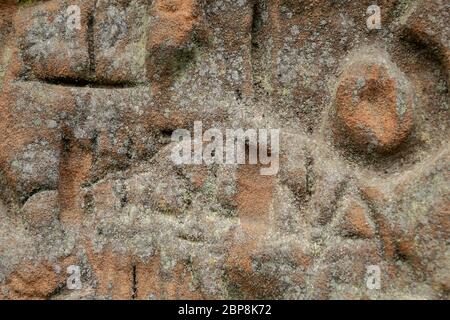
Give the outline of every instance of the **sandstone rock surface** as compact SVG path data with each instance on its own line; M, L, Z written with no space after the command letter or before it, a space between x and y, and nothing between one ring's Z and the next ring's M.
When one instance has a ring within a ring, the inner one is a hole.
M34 0L28 1L0 0L0 299L411 299L448 299L450 290L449 160L450 2L446 0L380 0L382 29L367 30L367 9L373 1L300 0ZM205 128L281 128L280 172L275 176L262 176L257 165L177 165L170 161L172 132L179 128L193 130L194 121L202 121ZM367 266L378 266L381 272L381 289L371 290L367 286ZM67 267L80 266L81 289L73 290L67 284ZM80 28L67 28L68 6L80 7Z

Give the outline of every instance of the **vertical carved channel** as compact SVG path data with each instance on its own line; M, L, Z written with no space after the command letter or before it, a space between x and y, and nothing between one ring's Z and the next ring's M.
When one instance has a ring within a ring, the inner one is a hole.
M253 85L256 97L262 98L267 97L272 93L272 88L275 78L275 69L276 53L278 52L280 35L279 26L279 10L280 0L272 0L268 1L262 0L255 0L253 4L253 12L251 34L251 57L253 80Z

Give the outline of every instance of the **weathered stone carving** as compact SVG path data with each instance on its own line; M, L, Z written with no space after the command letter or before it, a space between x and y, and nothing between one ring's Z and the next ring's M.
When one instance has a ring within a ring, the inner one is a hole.
M0 299L123 298L127 299L292 298L425 298L448 299L450 279L449 240L448 161L449 4L444 1L378 1L382 11L382 29L367 30L366 15L370 1L212 0L113 0L48 0L18 4L13 0L0 3L0 270ZM280 173L276 176L261 176L258 165L177 166L170 161L172 130L192 127L196 119L215 127L281 127ZM69 265L80 265L82 290L71 290L65 285ZM367 266L378 265L382 273L380 291L366 287ZM80 28L67 28L67 8L72 4L80 7Z

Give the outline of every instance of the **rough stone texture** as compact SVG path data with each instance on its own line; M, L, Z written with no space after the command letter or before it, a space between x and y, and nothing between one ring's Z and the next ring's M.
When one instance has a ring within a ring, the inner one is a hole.
M366 30L368 0L151 0L81 0L17 1L0 0L0 299L262 299L383 299L448 299L450 290L449 211L449 102L450 56L449 27L450 3L446 0L381 0L383 29L371 31ZM281 128L280 173L275 176L261 176L257 165L175 166L169 158L173 145L169 137L174 128L192 129L195 120L202 120L205 128ZM366 286L366 269L370 264L381 266L382 290L369 290ZM66 30L66 8L71 3L81 7L81 30ZM82 290L69 290L66 285L68 265L80 265Z

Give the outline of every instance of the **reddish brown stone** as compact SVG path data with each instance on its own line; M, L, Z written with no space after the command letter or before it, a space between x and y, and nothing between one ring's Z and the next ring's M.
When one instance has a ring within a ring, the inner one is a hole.
M373 62L361 62L350 66L344 73L338 87L335 100L336 108L336 135L339 142L349 142L369 153L373 151L380 153L386 153L391 152L407 139L414 125L414 98L412 90L388 71L387 66Z
M374 237L375 233L374 229L369 223L367 215L367 210L356 203L353 203L344 214L342 223L339 225L339 229L341 229L341 233L346 236L354 236L364 238L370 238Z
M448 164L448 11L444 0L414 1L381 0L382 30L366 30L367 8L373 1L268 0L264 1L146 0L52 0L44 1L0 1L0 298L5 299L296 299L319 298L344 299L449 299L448 228ZM200 119L206 128L281 128L279 175L260 176L261 165L175 165L170 159L172 130L189 129ZM82 290L67 289L65 269L69 263L79 266L82 273ZM81 30L67 31L67 6L78 3L81 10ZM381 290L371 290L366 286L367 266L377 265L381 272Z

